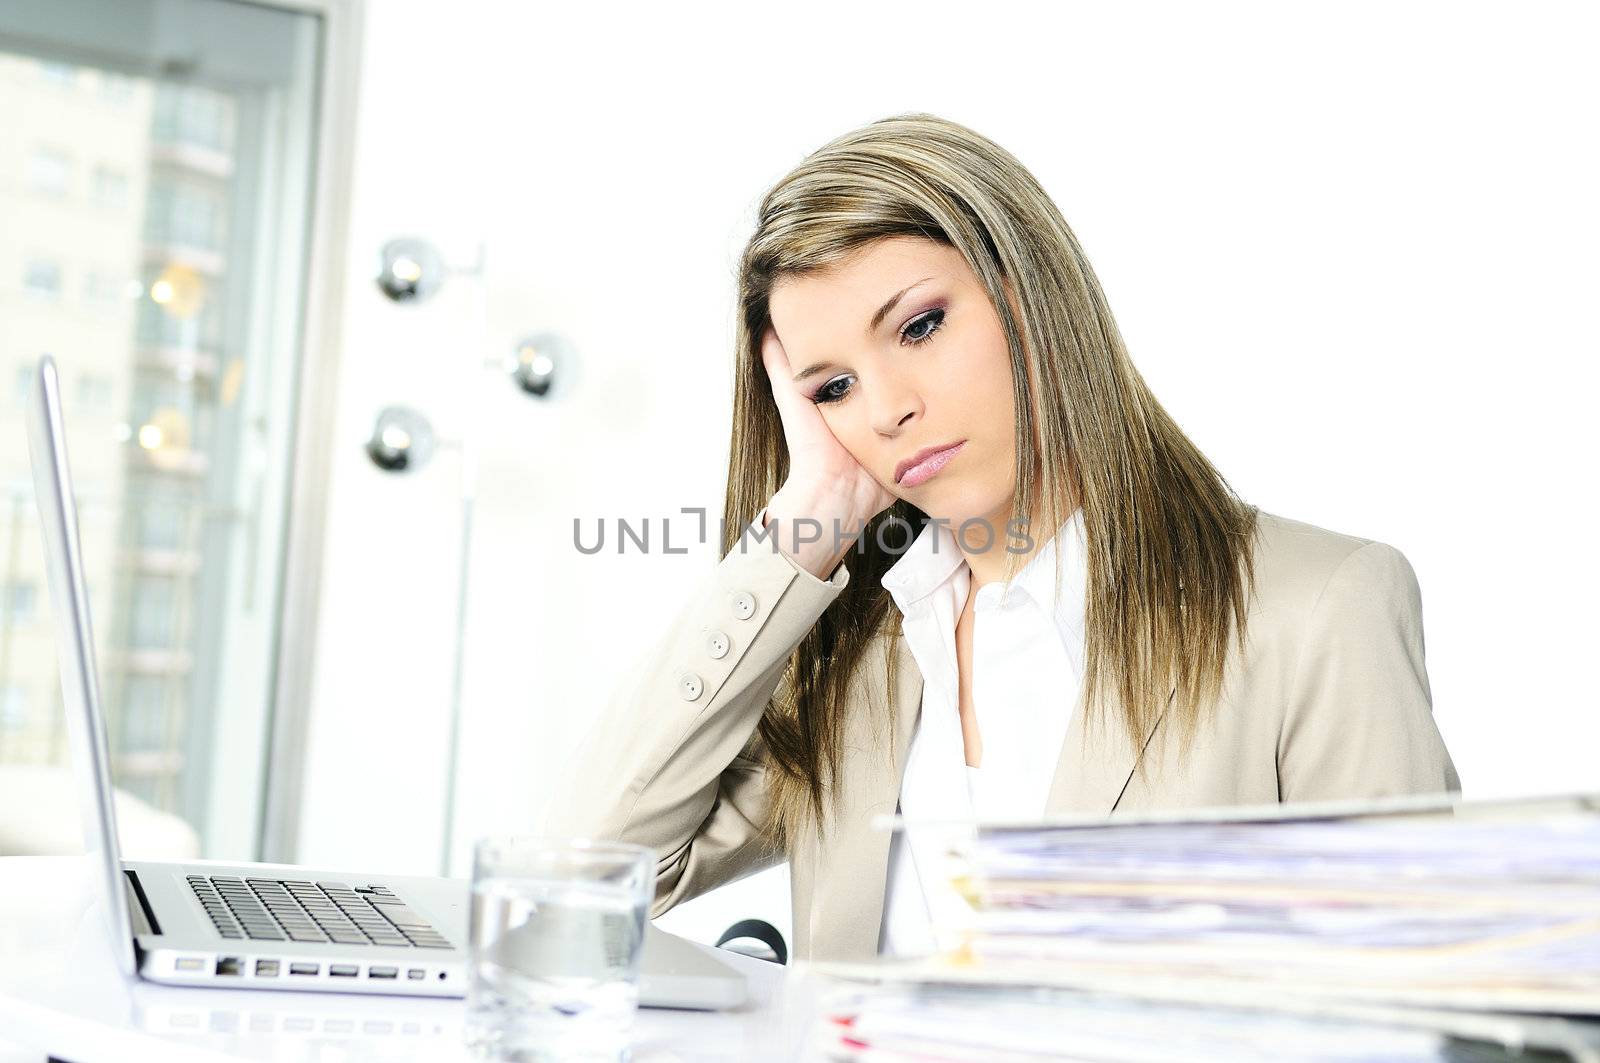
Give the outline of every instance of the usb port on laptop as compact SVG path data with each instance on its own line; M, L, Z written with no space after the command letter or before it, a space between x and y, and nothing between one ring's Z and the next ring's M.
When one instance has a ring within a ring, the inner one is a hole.
M330 976L339 977L355 977L359 974L359 969L358 965L352 964L332 964L329 968L329 972Z
M398 969L392 966L373 966L368 969L369 977L380 979L397 979Z
M318 974L320 969L320 965L313 963L291 963L290 968L291 975L307 975L314 976Z

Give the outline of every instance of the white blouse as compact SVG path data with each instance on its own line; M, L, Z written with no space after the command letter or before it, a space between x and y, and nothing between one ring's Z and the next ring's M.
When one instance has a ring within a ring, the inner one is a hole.
M1042 817L1082 678L1086 584L1085 545L1080 507L1010 582L981 586L974 602L972 698L982 747L980 768L966 765L959 711L955 629L970 588L971 573L950 528L930 521L881 581L904 615L904 635L924 680L921 714L909 750L898 810L909 819L1018 819ZM896 831L890 843L888 882L878 950L885 956L920 956L933 950L929 911L917 872L918 834ZM1055 581L1055 553L1064 545L1060 584ZM996 551L1015 540L996 539Z

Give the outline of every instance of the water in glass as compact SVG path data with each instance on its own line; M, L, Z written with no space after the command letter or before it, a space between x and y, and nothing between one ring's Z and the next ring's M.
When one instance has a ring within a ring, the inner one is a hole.
M576 1059L625 1059L638 996L638 977L654 860L649 855L627 854L610 858L623 866L608 872L594 865L602 860L562 859L558 856L541 861L513 860L497 874L492 861L481 861L473 885L467 1027L468 1043L480 1058L515 1060Z

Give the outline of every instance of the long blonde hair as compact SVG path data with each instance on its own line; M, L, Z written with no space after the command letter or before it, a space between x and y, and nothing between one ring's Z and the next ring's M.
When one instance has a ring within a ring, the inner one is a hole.
M1246 505L1164 410L1131 362L1097 278L1070 228L1048 195L1015 156L969 128L926 113L886 117L834 139L808 156L766 194L740 264L734 404L721 553L788 476L787 447L758 344L769 323L769 296L779 279L826 271L876 239L918 235L958 249L989 295L1007 336L1014 387L1016 462L1013 511L1031 527L1057 529L1080 503L1088 552L1083 707L1094 725L1114 698L1136 746L1171 700L1185 754L1209 706L1220 696L1232 627L1243 645L1247 597L1253 590L1257 507ZM847 687L877 634L899 635L901 616L880 580L903 548L905 524L878 537L879 526L900 519L919 532L928 515L900 499L871 522L849 555L850 582L797 647L758 728L768 751L769 835L778 846L806 824L823 830L840 761ZM897 653L888 652L884 665L893 706Z

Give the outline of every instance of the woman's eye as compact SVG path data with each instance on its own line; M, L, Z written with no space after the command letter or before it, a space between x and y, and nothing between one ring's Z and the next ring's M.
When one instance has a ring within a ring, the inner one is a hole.
M913 320L900 333L902 345L910 346L926 342L944 323L945 309L939 308L930 311ZM848 395L852 378L848 376L841 376L827 382L813 394L812 401L818 405L842 401Z
M847 392L847 385L850 379L849 377L838 377L825 383L813 396L813 402L820 405L841 400Z
M942 326L945 314L943 308L930 311L909 323L901 333L902 344L911 345L924 342ZM927 326L925 331L919 331L923 326Z

